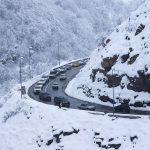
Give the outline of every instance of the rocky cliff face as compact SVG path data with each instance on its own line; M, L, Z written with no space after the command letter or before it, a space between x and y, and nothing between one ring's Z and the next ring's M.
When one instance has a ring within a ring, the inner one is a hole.
M85 66L77 76L68 86L66 90L68 93L75 97L81 98L89 101L93 101L97 103L106 103L107 101L108 106L112 101L113 97L112 90L114 87L115 95L115 102L121 102L126 101L132 106L139 107L143 107L150 106L150 31L150 2L147 1L136 11L121 25L117 27L114 31L104 42L95 52L91 55L89 63ZM92 97L88 96L89 89ZM76 92L72 91L76 90Z

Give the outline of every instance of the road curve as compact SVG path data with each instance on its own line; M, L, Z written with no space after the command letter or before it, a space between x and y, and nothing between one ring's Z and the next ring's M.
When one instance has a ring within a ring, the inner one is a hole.
M53 100L55 96L62 96L66 98L70 103L70 108L77 109L79 105L85 103L85 101L74 98L69 96L65 93L65 89L67 85L78 73L83 66L78 66L80 67L72 67L72 69L66 72L67 80L61 81L60 80L58 75L57 78L53 79L50 79L50 80L47 84L43 86L42 91L46 92L50 94L52 98L52 101L50 102L45 102L40 100L38 95L34 94L34 87L36 83L31 86L28 91L28 93L29 97L36 101L51 105L54 105ZM89 102L86 103L88 103L95 106L96 107L96 111L100 112L109 113L113 113L113 108L111 107L98 104ZM137 115L150 115L150 111L133 110L131 110L130 114ZM57 90L53 90L52 87L53 82L57 82L59 85L59 89ZM131 118L133 117L128 117Z

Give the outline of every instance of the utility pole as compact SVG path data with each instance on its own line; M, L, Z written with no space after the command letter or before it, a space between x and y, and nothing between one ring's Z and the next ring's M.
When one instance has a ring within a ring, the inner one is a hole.
M29 78L31 78L31 53L32 47L29 47Z
M113 91L113 117L115 112L114 105L114 101L115 103L114 98L114 81L113 77L114 73L114 69L112 69L112 79Z
M60 65L60 43L58 39L58 55L59 67Z
M20 80L21 90L20 88L21 94L21 100L22 98L22 57L20 57L20 62L19 67L20 65L20 72L19 70L20 76Z

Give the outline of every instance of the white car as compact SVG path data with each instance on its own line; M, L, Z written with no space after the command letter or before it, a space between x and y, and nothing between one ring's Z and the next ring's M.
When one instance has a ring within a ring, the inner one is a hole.
M87 103L84 103L79 106L77 107L82 110L88 110L93 111L97 108L96 107Z
M49 75L49 79L53 79L57 77L59 74L59 70L57 69L53 70L51 70Z
M89 60L89 58L87 58L83 59L84 62L88 62Z
M80 65L86 65L86 61L82 60L80 60Z
M67 70L71 70L72 69L72 65L70 64L66 64L65 66Z
M35 86L34 89L34 94L39 94L41 92L42 86Z
M60 76L60 80L66 80L67 78L65 74L61 74Z
M49 75L44 75L40 78L43 80L46 80L46 82L49 81Z
M65 66L62 66L59 68L65 72L67 71L67 67L64 65Z
M57 74L60 75L62 73L64 73L68 70L66 69L67 68L61 67L56 70L60 73Z
M42 85L46 84L47 80L48 79L40 79L36 84L38 85Z

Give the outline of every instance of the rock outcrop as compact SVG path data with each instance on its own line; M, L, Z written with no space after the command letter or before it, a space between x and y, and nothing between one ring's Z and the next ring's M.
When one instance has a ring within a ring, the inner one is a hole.
M146 1L137 11L133 13L131 17L125 21L122 25L118 26L110 36L104 40L104 45L102 45L92 54L90 58L90 62L85 66L70 86L67 87L72 90L68 91L73 93L74 97L85 99L85 101L87 96L89 101L99 103L112 104L114 98L116 103L127 102L130 106L139 107L148 107L150 104L150 31L150 1ZM114 95L112 94L114 89Z

